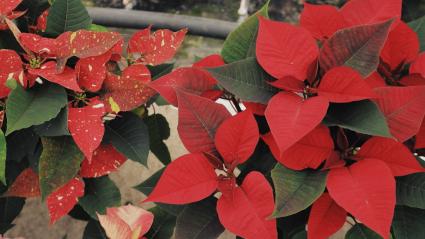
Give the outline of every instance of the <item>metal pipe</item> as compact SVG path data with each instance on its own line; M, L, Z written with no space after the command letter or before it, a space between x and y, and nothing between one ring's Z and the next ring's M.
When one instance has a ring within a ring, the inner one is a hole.
M198 17L154 12L118 9L106 8L102 8L90 7L88 11L93 20L93 23L109 27L128 28L139 29L144 28L150 25L155 29L162 28L166 28L175 31L184 28L188 28L190 34L222 39L226 38L231 31L236 28L238 24L234 22Z

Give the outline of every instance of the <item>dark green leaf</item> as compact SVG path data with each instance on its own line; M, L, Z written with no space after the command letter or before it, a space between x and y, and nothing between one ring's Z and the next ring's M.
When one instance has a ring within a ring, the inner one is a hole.
M50 137L57 136L70 135L68 128L68 107L64 107L56 117L40 125L34 126L34 130L39 136L43 136Z
M54 191L68 182L77 174L80 168L80 164L84 157L80 150L76 145L71 137L65 136L60 137L46 138L42 138L43 150L40 158L39 167L40 188L43 200Z
M76 204L68 214L71 217L75 219L84 221L88 221L92 220L92 217L78 204Z
M425 51L425 16L422 17L413 21L407 24L417 33L419 39L420 45L420 50L421 52Z
M275 187L276 201L275 209L273 215L275 217L283 217L295 214L309 207L325 190L327 173L325 172L305 170L307 171L296 171L285 168L282 164L277 164L271 174L274 186Z
M141 192L146 195L149 195L153 190L161 176L164 171L165 168L162 168L162 169L156 172L150 177L140 184L133 188ZM158 206L169 213L176 216L182 211L183 207L183 206L158 203L157 204Z
M362 224L355 224L346 234L345 239L381 239L383 238L376 233Z
M35 25L37 20L38 16L40 16L43 11L47 9L50 5L47 0L23 0L21 5L22 5L25 10L27 10L27 13L25 19L28 20L27 24L34 25Z
M153 239L168 239L172 237L174 230L174 229L176 222L176 218L175 216L170 214L163 210L159 207L155 207L148 210L154 214L154 221L152 226L148 232L145 236L146 238Z
M99 222L95 220L90 220L92 221L89 221L84 230L83 239L108 239L105 232Z
M403 206L396 206L392 226L392 230L393 234L396 239L410 239L425 238L425 210L417 209L409 207Z
M92 22L88 13L86 9L80 0L55 0L50 9L49 14L47 18L47 24L46 33L50 36L55 37L67 31L76 31L82 29L88 29Z
M129 159L140 163L147 166L147 159L149 152L149 134L148 129L142 119L136 115L130 112L126 112L115 119L106 125L106 136L117 150L123 154Z
M303 230L301 231L300 231L295 234L290 238L292 239L307 239L307 231Z
M22 209L25 203L25 199L23 198L11 197L7 197L5 198L0 198L0 234L4 234L9 228L13 227L12 221L18 216Z
M7 145L7 160L10 161L21 162L23 158L28 156L33 155L36 150L40 137L36 134L35 134L32 128L28 128L14 132L6 137Z
M222 57L224 58L225 62L230 63L250 57L255 56L255 52L256 40L259 22L258 21L258 16L260 15L268 18L268 11L269 1L267 1L265 5L257 12L253 15L246 19L241 25L228 35L223 45L223 48L221 52Z
M152 66L148 65L148 67L149 69L153 80L155 80L171 72L174 66L174 63L171 63L167 64L163 64L155 66Z
M10 94L6 103L7 128L6 135L17 130L27 128L34 125L39 125L57 116L60 111L67 103L67 96L64 88L53 84L49 84L38 87L36 89L26 90L19 86L14 89Z
M177 218L175 237L175 239L215 239L224 231L224 227L220 223L216 210L217 199L213 197L208 197L208 198L198 202L186 205L182 212L181 212Z
M216 68L210 68L208 70L226 90L232 93L239 98L245 101L267 104L269 100L277 91L277 89L273 87L266 82L266 79L270 78L264 70L260 67L255 58L250 58L236 62Z
M326 116L323 122L328 126L337 126L357 132L365 134L378 136L391 137L387 123L385 117L378 107L374 102L367 100L341 104L331 104L329 108Z
M166 119L163 115L158 114L154 114L145 118L144 120L148 128L149 132L150 145L150 149L155 156L165 165L171 162L171 157L169 151L167 147L163 141L169 138L170 134L170 128L168 123Z
M6 184L6 157L7 153L6 152L7 148L6 143L6 139L2 130L0 128L0 180L5 186Z
M106 214L106 208L111 207L119 206L121 202L121 196L119 190L112 180L111 180L106 176L103 177L90 179L85 179L85 194L83 198L79 198L79 203L84 210L92 217L97 220L96 212L100 214Z
M425 173L417 173L402 177L398 177L396 180L397 204L411 207L425 209Z

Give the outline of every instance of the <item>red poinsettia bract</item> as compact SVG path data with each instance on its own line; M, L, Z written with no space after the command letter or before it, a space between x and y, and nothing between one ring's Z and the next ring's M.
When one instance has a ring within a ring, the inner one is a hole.
M146 201L150 201L175 204L184 204L198 201L207 197L219 190L222 194L217 203L217 210L221 223L229 230L238 235L248 238L277 238L276 225L275 219L266 218L272 213L274 206L272 189L268 182L263 175L257 172L252 172L246 176L241 186L236 185L233 169L238 165L246 161L253 152L257 144L259 137L258 127L251 112L246 111L224 121L218 127L215 137L215 145L221 157L217 157L208 154L194 153L182 156L168 165L156 186ZM179 108L182 106L179 100ZM219 171L218 176L215 170Z

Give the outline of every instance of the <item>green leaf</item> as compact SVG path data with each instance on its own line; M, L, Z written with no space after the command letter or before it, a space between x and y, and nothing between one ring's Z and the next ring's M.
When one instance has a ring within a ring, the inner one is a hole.
M307 239L307 231L303 230L298 232L292 237L290 238L292 239Z
M25 198L9 197L5 197L7 198L0 198L0 234L4 234L7 230L14 226L12 223L14 219L18 216L22 209L25 203Z
M12 133L6 137L7 147L7 161L21 162L23 158L34 154L37 148L40 139L38 135L34 132L32 128L29 128L21 130Z
M41 195L43 200L54 191L68 182L77 175L80 168L80 164L84 157L80 150L73 141L72 137L66 136L60 136L62 137L42 138L43 150L40 158L39 167L39 175Z
M52 5L49 11L49 14L47 18L47 23L46 34L50 36L55 37L67 31L76 31L82 29L88 29L92 22L90 17L86 9L80 0L56 0Z
M346 234L345 239L382 239L382 237L373 231L362 224L359 223L359 224L354 225Z
M417 34L419 39L420 45L420 50L421 52L425 51L425 16L424 16L420 18L408 23L408 24Z
M6 139L2 130L0 128L0 180L5 186L6 184L6 157L7 153Z
M425 209L425 173L418 173L400 177L396 178L397 204L411 207Z
M88 222L84 230L83 237L83 239L108 239L105 232L99 222L95 220L92 220Z
M165 169L166 168L163 168L156 172L150 177L140 184L136 186L133 188L141 192L146 195L149 195L153 190L160 178ZM155 203L164 210L173 215L177 216L183 210L184 206L165 204L159 203Z
M224 227L220 223L216 210L217 199L213 197L209 197L201 201L187 205L183 210L178 216L177 219L175 235L175 239L215 239L224 231Z
M151 66L149 65L147 66L149 69L151 73L152 79L155 80L171 72L174 66L174 63L170 63L168 64L163 64L155 66Z
M154 221L151 228L145 236L146 238L153 239L168 239L172 237L174 230L176 222L176 218L175 216L168 213L159 207L155 207L148 210L154 214Z
M165 165L169 164L171 161L171 157L169 151L167 147L163 141L169 138L170 134L170 128L168 123L166 119L163 115L159 114L154 114L145 118L144 120L148 128L149 133L150 145L150 149L155 156Z
M222 57L224 58L225 62L230 63L241 60L245 59L249 57L255 56L256 39L257 35L259 22L258 17L259 15L268 18L268 9L270 1L267 1L263 7L253 15L246 19L240 26L230 33L223 44L223 48L221 52Z
M88 29L88 30L96 32L108 32L109 30L105 27L100 25L92 24L91 24Z
M318 171L296 171L285 168L282 164L277 164L271 173L272 178L275 189L276 199L276 204L274 212L272 216L275 217L283 217L295 214L309 207L325 190L327 173Z
M70 135L68 128L68 107L64 107L56 117L40 125L34 126L34 130L39 136L43 136L50 137L59 136Z
M328 111L323 123L329 126L337 126L354 131L360 133L371 135L387 137L391 137L387 123L385 117L378 107L374 102L367 100L341 104L330 104Z
M273 87L266 82L266 79L270 78L264 70L259 65L256 59L251 57L244 60L239 61L216 68L207 69L222 86L227 90L242 100L266 104L269 100L277 91L277 89Z
M393 234L396 239L410 239L425 238L425 210L417 209L409 207L401 206L396 206L392 226L392 230Z
M322 46L319 57L319 65L325 72L337 66L348 66L356 70L364 77L366 77L373 73L377 68L379 64L379 59L380 53L387 39L389 31L394 19L391 19L384 22L374 24L357 26L340 30L334 34Z
M27 128L34 125L39 125L57 116L60 111L67 103L67 96L64 88L53 84L49 84L36 88L37 89L26 90L19 86L11 92L6 103L7 129L6 136L17 130Z
M78 199L81 206L92 218L97 219L96 212L100 214L106 214L106 208L111 207L119 206L121 202L121 195L119 190L112 180L110 180L108 176L104 176L99 178L85 179L85 193L84 197Z
M129 159L140 163L147 166L147 159L149 152L149 134L148 129L142 119L136 115L130 112L126 112L121 115L106 125L106 137L118 151L125 155Z

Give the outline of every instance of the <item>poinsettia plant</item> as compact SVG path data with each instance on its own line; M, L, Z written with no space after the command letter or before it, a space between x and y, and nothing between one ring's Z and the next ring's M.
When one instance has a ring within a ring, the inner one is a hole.
M137 188L149 195L145 201L153 202L176 217L175 238L217 238L225 229L243 238L328 238L345 226L347 238L423 238L425 217L424 178L425 116L425 16L407 24L402 19L402 0L349 0L341 7L305 3L298 25L268 19L268 3L228 36L220 54L208 56L190 67L180 68L148 84L179 109L178 134L189 153L176 159ZM235 108L232 113L222 104L223 100Z
M51 225L67 214L89 222L83 238L93 236L105 238L104 232L98 230L101 224L110 238L138 238L149 232L153 219L153 214L132 206L110 209L121 204L120 191L108 175L116 170L129 159L146 166L149 149L166 165L170 160L170 155L163 141L169 137L169 127L164 115L150 114L148 109L158 94L148 86L149 82L170 71L174 65L169 63L182 43L186 33L186 28L176 32L164 29L154 31L149 27L135 33L126 44L123 37L118 32L110 32L104 27L92 24L87 11L80 0L33 1L7 0L0 3L0 127L0 176L2 197L0 201L3 218L0 224L0 234L4 233L12 226L12 222L22 208L26 198L41 197L47 205ZM124 234L117 237L115 229Z

